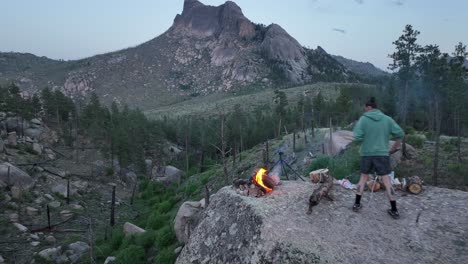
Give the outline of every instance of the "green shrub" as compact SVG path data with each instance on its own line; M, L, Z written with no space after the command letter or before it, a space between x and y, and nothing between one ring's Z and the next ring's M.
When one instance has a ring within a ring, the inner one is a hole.
M136 237L136 243L137 245L142 247L146 250L148 250L152 245L153 247L156 237L156 232L153 230L147 230L146 232Z
M144 264L145 262L145 251L143 247L135 245L131 245L118 252L120 253L116 256L117 258L117 263L122 264L126 264L130 263L135 264Z
M160 229L168 223L168 219L166 215L160 214L159 212L155 212L148 218L146 226L147 229L159 230Z
M155 264L171 264L175 262L176 258L176 256L174 252L174 248L172 247L169 247L162 249L157 256L154 261Z
M405 136L405 142L417 148L422 148L425 141L425 139L423 136L410 134L410 135Z
M172 209L173 205L171 201L173 199L168 200L164 201L159 204L159 212L162 213L166 213L170 211Z
M131 245L137 244L136 243L136 236L132 235L130 236L125 236L123 240L122 241L121 245L119 249L121 249L119 250L127 248Z
M121 245L124 238L124 235L122 231L120 230L114 230L114 232L112 232L112 235L110 239L110 243L112 250L117 250Z
M114 175L114 169L112 168L107 168L106 171L106 176L110 176Z
M174 243L175 241L175 234L173 230L170 226L164 226L163 228L159 230L157 235L156 242L156 243L160 249L161 249L170 245Z
M330 163L331 158L327 156L318 156L311 164L308 169L309 172L312 171L319 169L326 168L328 168Z
M187 194L188 195L192 195L198 192L200 187L198 183L194 182L191 182L186 186L185 191Z
M112 254L113 250L111 245L106 243L104 243L97 246L95 252L96 252L96 256L99 260L103 260Z
M407 126L405 130L405 134L408 135L412 135L416 134L416 130L412 127L411 126Z

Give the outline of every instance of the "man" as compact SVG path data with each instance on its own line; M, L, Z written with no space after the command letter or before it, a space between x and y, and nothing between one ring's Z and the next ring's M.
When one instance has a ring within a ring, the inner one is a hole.
M395 219L399 218L399 213L396 206L395 194L392 187L389 174L391 173L390 159L389 155L397 151L401 144L401 140L404 136L404 132L401 128L394 120L377 109L377 104L375 98L371 97L365 104L365 112L354 128L354 137L356 141L361 143L360 153L361 157L360 171L361 175L357 188L357 192L353 209L356 212L362 208L360 201L364 190L365 185L368 180L369 174L375 171L378 176L381 176L386 189L386 193L392 207L387 212ZM389 139L391 135L396 141L389 150Z

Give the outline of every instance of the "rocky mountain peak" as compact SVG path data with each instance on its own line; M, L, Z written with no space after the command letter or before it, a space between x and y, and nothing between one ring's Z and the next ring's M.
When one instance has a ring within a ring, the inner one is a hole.
M250 37L254 35L255 31L253 23L248 20L243 14L241 8L235 3L231 1L228 1L218 7L206 5L196 0L185 0L182 14L178 14L174 20L174 24L171 28L177 33L183 33L188 36L193 36L199 38L211 37L213 36L226 38L245 37Z

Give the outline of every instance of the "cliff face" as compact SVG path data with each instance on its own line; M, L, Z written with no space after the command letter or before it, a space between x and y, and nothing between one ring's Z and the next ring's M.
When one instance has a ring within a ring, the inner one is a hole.
M424 192L417 196L403 196L397 191L401 219L393 220L387 213L388 202L383 192L374 193L371 198L370 193L365 194L363 200L364 207L360 213L354 213L350 209L354 200L354 192L335 185L332 191L335 201L322 200L318 206L314 207L311 215L306 214L309 196L317 186L300 181L284 182L271 193L261 198L241 196L230 187L225 187L212 196L211 202L175 263L358 263L463 263L467 258L468 211L465 204L468 197L468 192L457 191L433 187L426 187Z

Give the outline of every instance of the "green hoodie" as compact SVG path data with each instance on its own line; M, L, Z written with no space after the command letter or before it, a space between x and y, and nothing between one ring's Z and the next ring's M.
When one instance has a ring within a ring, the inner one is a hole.
M404 133L400 126L391 118L377 109L374 109L363 114L353 129L355 141L362 142L360 153L361 156L389 156L389 144L390 134L393 138L400 139L404 137Z

